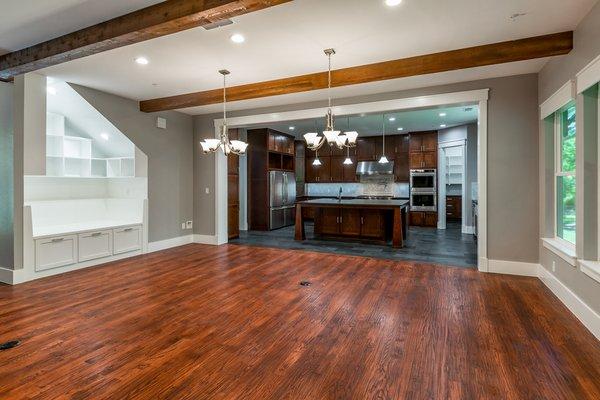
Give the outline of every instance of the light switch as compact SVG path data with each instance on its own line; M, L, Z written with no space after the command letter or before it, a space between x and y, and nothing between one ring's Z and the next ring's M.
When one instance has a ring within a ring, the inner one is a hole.
M208 194L210 194L210 190L207 186L205 189L205 193Z

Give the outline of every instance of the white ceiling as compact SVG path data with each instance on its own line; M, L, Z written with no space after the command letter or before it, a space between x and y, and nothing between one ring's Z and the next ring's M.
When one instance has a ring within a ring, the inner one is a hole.
M51 38L57 37L136 10L160 2L161 0L69 0L0 0L0 54L25 48Z
M384 114L379 113L354 115L336 118L335 123L336 128L343 131L354 130L359 132L360 137L382 135L384 120L386 134L407 134L411 132L430 130L438 130L476 122L478 118L478 106L470 106L441 107L404 111L388 112ZM302 135L308 132L322 132L324 128L325 117L316 119L306 119L282 123L264 124L246 127L249 128L266 127L302 138ZM442 129L441 124L445 124L447 126ZM440 116L441 112L446 115ZM389 120L395 118L394 122ZM294 127L293 131L289 127Z
M334 68L346 67L574 29L597 0L456 0L450 1L428 0L404 0L400 6L393 8L387 7L382 0L295 0L290 3L234 18L234 24L210 31L198 28L117 49L42 70L46 75L138 100L217 88L221 86L221 78L216 71L223 68L231 69L230 84L237 85L326 70L326 59L321 50L333 46L338 52L333 61ZM433 77L417 77L342 88L336 91L336 96L367 94L419 86L525 73L538 72L544 64L544 59L524 62L437 74ZM323 99L323 90L272 98L233 103L231 109L250 108ZM53 4L64 5L75 3L82 15L85 2L91 7L94 1L55 0ZM27 23L13 21L13 35L24 34L31 28ZM216 111L219 105L184 110L192 114ZM247 40L242 44L234 44L228 38L234 33L243 33ZM149 57L150 65L140 66L132 62L139 55ZM56 24L52 18L38 19L39 24L48 29ZM509 16L515 13L528 13L514 21ZM102 8L107 3L116 8L117 1L102 1ZM126 3L144 4L150 2L139 0ZM0 47L5 46L1 33ZM0 18L3 24L5 17L4 13Z

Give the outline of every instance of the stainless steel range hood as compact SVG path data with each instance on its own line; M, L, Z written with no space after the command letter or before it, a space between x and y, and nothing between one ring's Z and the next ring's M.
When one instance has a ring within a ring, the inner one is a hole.
M357 164L356 174L360 176L385 175L389 175L393 174L394 168L394 161L390 161L385 164L381 164L376 161L362 161Z

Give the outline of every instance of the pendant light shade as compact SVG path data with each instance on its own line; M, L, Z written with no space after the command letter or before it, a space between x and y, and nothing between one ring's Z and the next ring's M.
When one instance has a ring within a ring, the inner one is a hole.
M389 161L385 155L385 115L383 115L382 132L382 155L378 162L381 164L385 164L389 163Z

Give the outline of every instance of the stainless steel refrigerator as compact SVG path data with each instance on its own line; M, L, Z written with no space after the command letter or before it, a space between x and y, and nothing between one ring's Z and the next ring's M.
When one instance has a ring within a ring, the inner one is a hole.
M294 224L296 195L296 183L295 174L291 172L275 171L271 171L269 176L270 182L270 228L271 230Z

